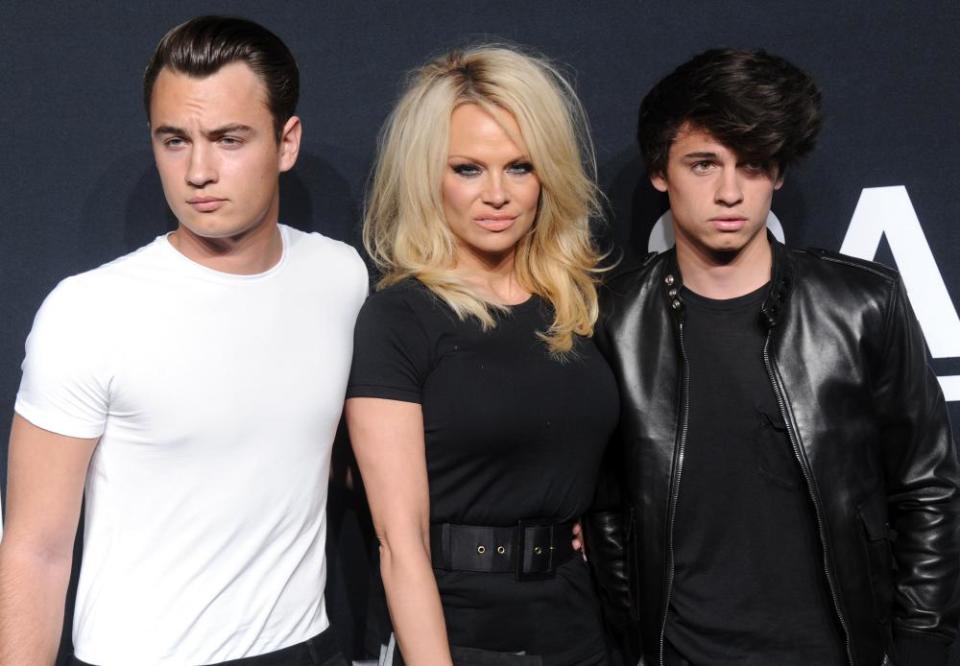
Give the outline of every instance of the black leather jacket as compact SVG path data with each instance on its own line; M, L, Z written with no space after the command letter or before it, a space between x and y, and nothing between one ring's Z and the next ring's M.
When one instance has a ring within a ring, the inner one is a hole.
M958 582L960 578L960 473L942 391L927 365L925 344L897 273L882 266L823 251L788 250L774 240L772 284L760 315L768 331L763 358L815 511L822 547L822 563L851 666L877 666L897 649L897 664L944 664L958 623ZM684 357L682 280L672 250L612 277L603 291L597 340L619 379L622 410L617 442L611 445L611 473L618 478L623 511L598 512L587 520L587 545L610 613L638 617L644 664L661 663L663 627L672 587L673 525L684 455L689 374Z

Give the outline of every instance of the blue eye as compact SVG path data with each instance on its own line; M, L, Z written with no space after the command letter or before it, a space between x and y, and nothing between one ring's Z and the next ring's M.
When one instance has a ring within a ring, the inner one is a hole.
M528 162L518 162L509 166L507 170L510 173L523 175L524 174L528 174L533 172L534 168L532 164Z
M467 163L465 164L460 164L452 165L453 172L459 175L469 177L479 175L481 171L477 165Z

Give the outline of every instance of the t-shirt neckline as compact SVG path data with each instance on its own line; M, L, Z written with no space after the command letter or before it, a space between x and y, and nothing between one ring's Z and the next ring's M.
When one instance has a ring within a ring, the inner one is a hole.
M210 268L188 257L175 248L170 241L172 231L157 237L157 242L182 265L186 266L197 273L223 282L238 283L259 281L267 278L279 272L286 262L289 251L289 231L286 225L278 224L277 227L280 234L282 246L280 259L272 266L263 272L250 274L244 274L230 273Z
M526 310L539 301L539 296L535 293L530 293L530 295L524 300L520 302L512 304L505 304L505 307L512 312L517 312Z
M726 299L716 299L703 296L692 291L684 286L682 290L682 298L690 305L700 308L718 311L734 311L754 307L762 303L769 289L770 283L769 281L758 288L746 294L737 297Z

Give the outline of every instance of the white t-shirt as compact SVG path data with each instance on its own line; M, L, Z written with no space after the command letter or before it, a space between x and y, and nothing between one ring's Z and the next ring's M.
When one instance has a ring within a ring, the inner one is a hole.
M97 269L65 279L44 301L29 336L16 412L42 429L72 437L100 439L87 474L84 549L74 621L74 642L78 659L102 666L206 664L266 653L301 642L329 625L324 604L326 503L331 446L341 413L351 359L354 321L367 292L367 271L356 251L344 243L282 226L283 255L276 267L257 275L223 274L192 262L171 246L166 236Z

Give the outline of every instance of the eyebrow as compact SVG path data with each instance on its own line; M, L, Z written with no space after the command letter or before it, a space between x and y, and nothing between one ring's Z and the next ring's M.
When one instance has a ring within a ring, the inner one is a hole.
M208 138L215 138L220 137L226 134L235 133L249 134L253 132L253 128L249 126L239 123L225 125L202 133ZM153 134L155 136L174 135L185 136L190 133L186 130L179 127L168 125L161 125L154 129Z
M457 159L464 160L486 166L486 163L482 160L465 155L457 154L448 154L448 160ZM524 154L509 161L507 164L527 163L532 161L530 157Z
M683 155L683 159L716 159L718 156L718 154L714 152L704 151L702 152L693 152Z

